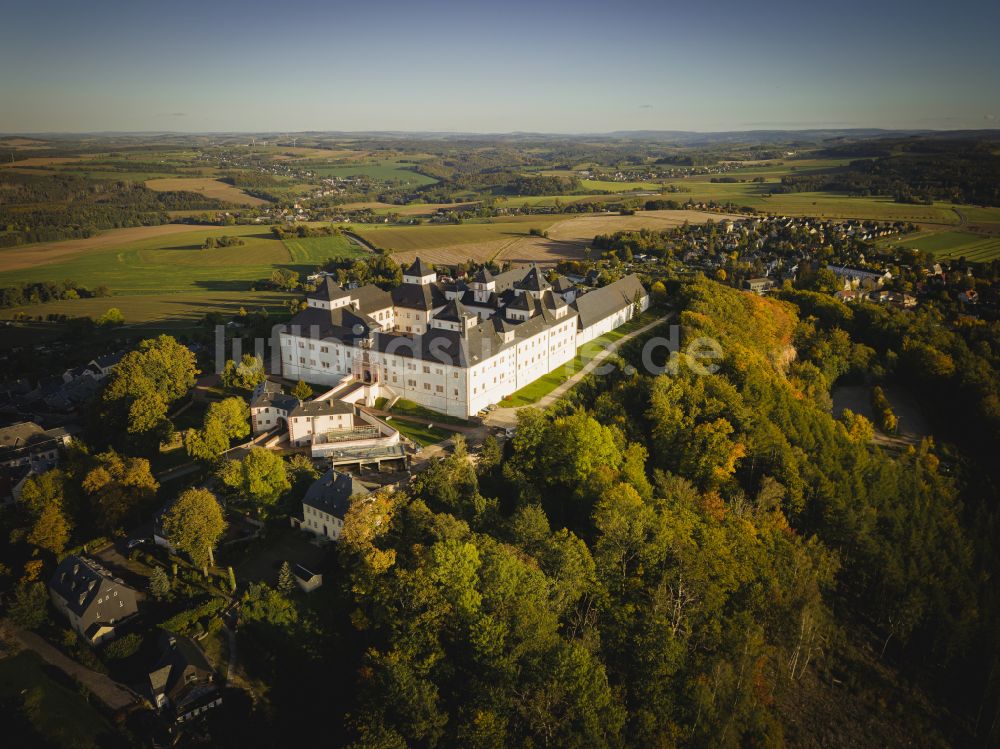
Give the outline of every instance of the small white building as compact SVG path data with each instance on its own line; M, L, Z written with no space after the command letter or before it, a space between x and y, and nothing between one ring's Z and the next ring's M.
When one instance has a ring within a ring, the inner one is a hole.
M312 484L302 501L303 511L303 518L292 517L292 525L335 541L339 538L343 525L344 518L350 506L351 498L356 495L369 493L367 489L350 474L331 469Z

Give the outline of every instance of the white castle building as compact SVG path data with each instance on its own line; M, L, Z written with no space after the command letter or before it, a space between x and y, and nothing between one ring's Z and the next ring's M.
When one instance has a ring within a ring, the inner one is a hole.
M634 274L600 289L583 292L562 276L550 284L536 266L521 268L494 275L483 269L469 282L440 282L434 269L418 258L403 274L403 283L389 293L371 285L346 291L327 277L307 298L308 307L278 329L283 377L328 386L339 384L348 376L367 386L366 399L401 397L442 413L466 418L572 360L579 346L623 324L649 305L649 295Z

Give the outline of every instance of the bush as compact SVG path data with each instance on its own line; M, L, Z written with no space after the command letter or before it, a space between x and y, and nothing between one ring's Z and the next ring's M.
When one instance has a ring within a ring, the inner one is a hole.
M189 630L194 628L200 619L214 616L226 605L226 598L214 597L198 605L177 614L160 624L160 628L170 631L181 633L185 633Z
M115 660L124 659L132 656L137 652L142 643L142 638L137 633L130 633L118 639L115 639L105 646L103 652L106 658Z

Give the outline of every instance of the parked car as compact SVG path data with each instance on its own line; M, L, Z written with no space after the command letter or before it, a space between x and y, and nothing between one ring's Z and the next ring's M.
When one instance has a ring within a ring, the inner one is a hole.
M142 538L135 539L131 539L127 541L126 547L129 551L143 544L147 543L150 539Z

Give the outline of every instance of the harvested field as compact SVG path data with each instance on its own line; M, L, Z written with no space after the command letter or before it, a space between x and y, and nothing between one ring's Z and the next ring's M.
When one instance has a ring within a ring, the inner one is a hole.
M430 262L445 264L451 264L471 259L481 261L488 260L509 245L528 236L531 228L546 229L554 222L554 218L547 216L531 216L527 217L512 217L492 223L469 223L457 225L432 225L401 227L373 225L355 226L354 231L377 247L393 250L395 259L401 263L411 262L416 255Z
M94 160L98 155L90 156L41 157L33 157L14 161L0 163L0 167L5 168L46 166L74 163Z
M732 215L694 211L643 211L630 216L610 214L583 215L556 222L548 228L548 238L528 236L504 248L498 259L514 263L535 262L544 265L554 264L565 259L581 259L585 249L596 235L646 228L656 230L668 229L685 223L705 223L709 220L721 221L727 218L736 219L741 217Z
M219 180L208 178L162 178L149 180L145 183L148 188L157 191L182 191L199 193L207 197L216 199L235 204L251 206L267 205L268 201L248 195L240 189Z
M373 201L343 204L340 208L347 210L355 210L370 209L379 214L394 213L405 216L427 216L432 215L440 209L447 210L470 210L478 206L478 202L452 203L422 203L406 205L398 205Z

